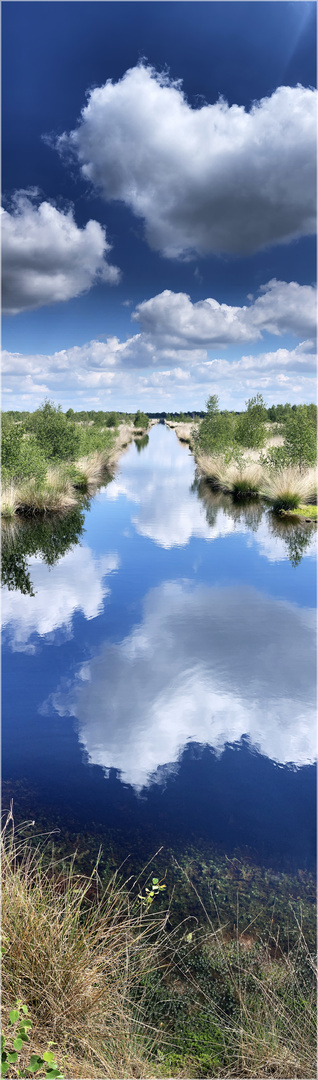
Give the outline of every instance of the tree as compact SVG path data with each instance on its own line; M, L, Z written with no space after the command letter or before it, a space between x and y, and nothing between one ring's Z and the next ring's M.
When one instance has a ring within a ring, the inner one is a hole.
M65 417L60 406L57 407L47 399L31 416L28 426L33 431L45 457L49 460L56 458L60 460L73 460L79 452L80 444L80 431L77 425Z
M258 393L246 402L246 412L240 415L237 423L236 434L236 439L243 447L258 449L264 445L266 437L266 431L265 422L267 418L267 410L262 394Z
M231 446L234 440L235 422L233 414L227 411L219 412L219 400L217 395L211 395L206 403L206 414L200 426L198 436L198 441L200 448L210 453L221 453Z
M147 429L149 425L149 418L144 413L139 410L137 410L137 411L134 418L134 425L135 427L139 427L145 429Z
M307 466L311 466L316 463L317 455L317 437L316 428L311 418L308 414L306 406L298 406L296 411L292 412L285 425L285 448L288 461L292 464L297 464L301 469Z

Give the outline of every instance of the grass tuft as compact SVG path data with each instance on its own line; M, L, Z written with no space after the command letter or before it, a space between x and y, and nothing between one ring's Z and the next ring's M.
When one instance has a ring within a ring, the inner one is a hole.
M296 510L300 505L308 502L314 497L317 490L317 474L314 468L307 469L306 471L301 470L296 466L287 466L287 467L269 472L264 474L264 480L262 486L262 492L267 499L271 502L275 511L287 510Z

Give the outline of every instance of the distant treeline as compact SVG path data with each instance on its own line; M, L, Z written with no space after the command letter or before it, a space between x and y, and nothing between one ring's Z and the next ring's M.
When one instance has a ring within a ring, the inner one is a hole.
M126 420L134 421L137 414L133 412L93 410L83 410L77 411L70 408L63 414L74 422L91 422L112 427ZM284 422L290 414L305 408L309 419L317 424L317 406L313 403L305 405L306 406L287 403L264 407L268 421L277 422ZM190 422L197 419L203 419L207 414L207 410L196 410L168 412L164 411L145 411L140 415L147 416L149 420L154 419L159 419L184 422ZM6 410L2 415L13 421L25 421L32 416L32 412L13 410ZM221 415L229 413L234 416L240 416L244 410L226 410L218 409Z

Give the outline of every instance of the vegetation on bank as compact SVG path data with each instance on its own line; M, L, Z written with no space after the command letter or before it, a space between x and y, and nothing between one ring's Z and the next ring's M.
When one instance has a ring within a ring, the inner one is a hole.
M60 408L45 400L42 406L33 413L3 413L2 418L2 490L1 513L4 518L12 518L16 513L33 514L56 513L69 510L77 505L80 493L90 491L102 480L107 468L112 469L120 452L138 431L143 434L149 425L148 417L139 412L133 418L120 416L114 413L76 414L70 408L65 415Z
M229 492L237 499L262 497L267 499L276 511L296 510L300 504L315 501L317 494L317 479L315 467L317 459L317 409L315 405L279 406L267 410L262 395L258 394L246 402L246 411L238 415L234 413L219 410L217 395L213 395L208 399L206 417L193 433L195 457L200 471L214 487Z
M41 837L26 841L30 826L15 830L9 813L2 837L2 891L3 959L2 1008L5 1046L14 1053L10 1015L17 1002L33 1026L19 1050L19 1060L8 1062L7 1076L28 1075L30 1057L43 1063L33 1070L39 1076L46 1076L47 1054L54 1055L55 1066L66 1077L234 1077L311 1077L315 1075L315 1033L316 1021L314 933L308 935L301 905L294 896L289 902L289 930L280 934L279 914L271 904L263 914L263 932L257 932L257 918L248 920L249 926L223 916L208 889L203 899L179 866L185 885L189 912L193 893L197 911L176 922L173 914L174 898L167 907L168 877L158 879L151 863L140 877L123 883L116 874L100 876L98 864L86 878L75 859L63 858ZM229 881L238 890L241 869L248 892L255 891L252 866L243 867L235 860L227 860Z

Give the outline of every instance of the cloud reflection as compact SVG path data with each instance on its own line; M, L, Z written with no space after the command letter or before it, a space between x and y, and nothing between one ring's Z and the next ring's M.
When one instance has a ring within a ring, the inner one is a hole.
M29 641L33 633L41 636L51 634L62 628L67 635L71 634L72 619L75 611L81 611L88 620L96 617L101 610L104 597L110 592L104 578L119 567L119 560L116 554L107 554L97 560L89 547L78 547L69 551L57 564L50 568L37 555L30 558L35 595L31 596L3 589L2 612L3 626L7 626L12 650L35 652L35 645Z
M205 481L195 478L195 462L186 445L180 444L174 432L167 431L165 427L158 425L152 431L149 445L138 455L134 446L121 461L121 467L116 478L98 497L113 501L123 495L137 507L136 512L132 511L131 520L138 534L148 538L163 548L184 547L195 537L210 541L236 533L248 535L248 544L256 541L261 555L272 562L285 560L289 556L284 531L278 527L274 530L270 516L260 501L257 506L235 504L230 496L215 493ZM308 544L302 548L301 556L315 555L315 531L308 535Z
M281 763L305 764L315 759L315 714L314 699L315 671L314 612L264 595L250 587L205 587L171 582L151 590L145 599L143 620L121 644L105 644L100 653L81 667L75 684L65 693L56 693L51 702L61 715L71 713L77 717L79 739L87 751L90 762L120 770L125 780L140 789L160 766L177 761L181 750L189 739L222 750L226 742L233 742L246 733L262 753Z

